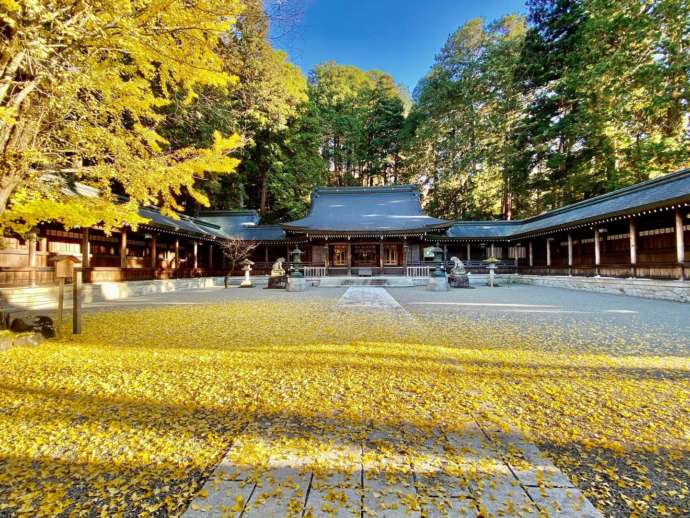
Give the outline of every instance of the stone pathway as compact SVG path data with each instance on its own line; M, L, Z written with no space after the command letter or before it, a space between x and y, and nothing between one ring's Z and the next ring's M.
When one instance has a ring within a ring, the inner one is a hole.
M403 310L402 306L391 296L385 288L379 287L349 287L338 302L336 307L343 308L358 308L369 309L392 310Z
M467 415L463 422L448 426L423 429L407 424L395 427L364 421L360 423L334 420L325 416L296 419L279 417L254 422L241 433L183 516L189 518L204 516L239 516L243 518L293 516L297 517L324 516L363 518L367 516L410 517L464 516L468 517L513 516L542 516L598 518L602 516L581 493L535 446L515 431L506 431ZM384 288L357 287L348 289L336 306L341 309L382 310L407 313Z

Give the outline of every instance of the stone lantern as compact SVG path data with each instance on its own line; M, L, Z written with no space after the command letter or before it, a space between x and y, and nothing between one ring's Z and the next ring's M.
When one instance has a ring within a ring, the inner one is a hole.
M249 288L254 287L250 278L250 272L252 271L252 267L255 263L247 258L242 261L242 269L244 272L244 280L241 282L240 287L245 288Z
M293 277L303 277L303 273L300 271L301 263L302 263L301 258L304 252L299 249L297 244L294 249L290 252L291 258L290 275Z
M433 264L434 262L434 268L430 275L433 277L445 277L445 272L443 268L443 249L439 247L438 241L429 251L434 254Z
M430 276L427 286L427 290L432 291L448 291L449 287L447 277L443 267L443 249L438 246L437 242L434 247L429 250L434 256L433 263L434 261L434 268L430 275Z
M303 253L296 244L295 249L290 252L291 257L290 274L287 281L287 291L294 292L298 292L305 291L306 287L306 280L300 269L301 267L301 257Z
M489 276L488 280L487 285L492 288L497 286L496 281L495 270L496 272L497 264L498 260L493 256L483 261L488 265L486 266L489 271Z

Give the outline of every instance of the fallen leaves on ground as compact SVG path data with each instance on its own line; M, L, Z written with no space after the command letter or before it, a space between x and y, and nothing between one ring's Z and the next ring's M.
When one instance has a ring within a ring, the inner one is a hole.
M49 516L87 513L145 515L181 514L235 439L251 424L277 418L300 423L317 422L322 427L365 432L381 428L452 429L466 424L468 414L493 425L515 427L545 450L599 508L611 515L678 515L689 507L690 360L683 356L606 354L606 347L571 345L565 339L534 340L543 330L518 329L497 321L401 318L387 313L333 312L329 302L280 305L263 302L237 302L217 305L93 313L86 317L83 335L33 348L16 348L0 354L0 513ZM256 464L273 452L256 450L243 461ZM319 448L316 432L305 444ZM244 504L232 501L230 515ZM280 440L265 447L280 448ZM337 491L328 498L338 502Z

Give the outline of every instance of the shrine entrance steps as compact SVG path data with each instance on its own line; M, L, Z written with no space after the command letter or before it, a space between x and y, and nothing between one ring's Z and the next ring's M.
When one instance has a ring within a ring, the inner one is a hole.
M412 287L426 284L427 278L403 277L385 277L381 276L377 277L349 277L345 276L339 277L329 277L320 277L319 287L325 288L362 286L383 287Z

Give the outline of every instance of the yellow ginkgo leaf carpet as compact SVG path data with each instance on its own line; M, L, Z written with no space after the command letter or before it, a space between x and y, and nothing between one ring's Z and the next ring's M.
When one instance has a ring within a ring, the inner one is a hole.
M486 443L482 430L515 435L519 440L498 454L520 470L520 439L537 446L600 511L611 516L681 515L687 512L689 485L690 360L679 356L622 355L553 339L546 345L524 329L484 323L427 319L422 327L394 314L324 310L325 302L303 302L278 305L266 300L196 306L89 313L82 336L0 353L0 516L102 515L161 516L182 514L224 458L246 471L227 475L228 480L250 479L267 466L293 468L307 457L315 474L333 465L342 467L336 477L315 477L308 490L320 491L322 511L345 509L353 487L353 457L374 476L388 477L387 485L421 486L424 491L399 493L401 505L414 513L434 497L438 512L459 513L458 501L436 493L444 486L434 479L439 456L449 459L443 472L456 477L455 487L472 489L482 484L482 462L474 458L475 471L462 464L477 451L453 444L454 433L474 433ZM224 510L230 517L245 509L244 495L238 493ZM302 481L287 477L280 486L300 495ZM490 512L492 501L482 503L472 511ZM409 480L408 465L415 465L419 474ZM371 505L387 504L383 493ZM507 508L503 512L518 515L523 510Z

